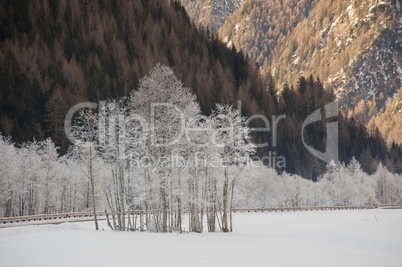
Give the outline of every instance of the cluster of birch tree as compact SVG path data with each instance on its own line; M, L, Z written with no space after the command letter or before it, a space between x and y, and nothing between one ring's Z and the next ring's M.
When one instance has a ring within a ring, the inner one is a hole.
M296 207L304 206L353 205L371 205L377 203L401 203L401 176L391 174L381 164L376 174L369 176L363 172L359 163L355 159L347 166L340 164L329 164L327 172L317 184L295 175L279 174L251 157L256 150L250 139L250 130L240 112L230 106L217 104L210 116L203 116L194 96L176 77L171 69L165 66L157 65L149 74L140 80L138 88L125 98L117 100L113 99L78 109L67 128L72 145L67 154L59 157L56 147L50 139L22 144L18 149L11 140L0 135L0 216L17 216L52 213L66 213L80 211L94 211L96 229L98 225L95 211L105 211L108 215L108 225L115 230L147 230L161 232L185 231L200 232L207 230L213 232L219 230L226 232L233 230L233 208Z
M98 157L103 161L110 174L104 182L104 190L107 207L112 216L111 227L118 230L133 229L148 229L159 232L183 231L185 229L195 232L203 232L205 216L209 231L215 231L218 223L220 229L225 232L232 230L232 216L234 188L237 179L243 167L255 150L250 140L250 130L245 126L246 120L239 112L230 106L218 105L209 117L202 116L195 98L191 93L176 77L171 69L165 66L157 65L147 76L140 80L138 90L133 91L129 97L118 100L112 100L101 103L98 112L88 109L82 111L76 119L71 131L77 151L89 151L82 154L87 165L92 192L95 192L94 161ZM126 210L140 210L144 212L139 224ZM188 213L188 229L183 224L183 212Z
M251 207L259 208L300 207L355 206L369 206L377 204L395 204L402 203L402 176L391 172L382 164L377 167L377 171L371 175L364 172L359 162L353 158L349 164L331 162L327 167L326 173L319 178L317 182L305 179L298 175L293 175L286 173L278 174L274 169L270 169L263 167L251 167L247 166L243 172L248 174L238 184L239 190L234 204L238 207L246 208Z

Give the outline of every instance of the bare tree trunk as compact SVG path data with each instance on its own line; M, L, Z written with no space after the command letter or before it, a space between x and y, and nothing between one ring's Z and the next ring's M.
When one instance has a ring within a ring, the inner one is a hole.
M92 156L92 145L90 148L90 159L89 164L90 178L92 193L93 214L94 215L95 229L98 230L99 230L96 211L95 193L95 186L93 174Z
M86 197L86 209L89 210L89 206L90 192L90 182L89 180L87 186L86 190L87 188ZM90 180L90 177L89 178Z
M161 193L162 209L162 223L161 227L162 232L167 232L167 225L168 213L167 208L168 208L166 196L166 191L165 189L166 185L164 180L162 184L161 183L160 195Z
M114 230L114 229L110 222L108 213L106 209L105 210L105 214L107 219L107 223L109 227L113 230Z
M230 232L233 232L232 216L233 210L233 204L234 188L235 182L233 179L231 186L231 192L230 209Z
M213 202L211 209L212 207L211 216L211 232L215 232L216 231L216 227L217 209L217 194L216 179L214 178L212 178L211 182L212 184L211 183L212 196L211 194L212 200L212 204Z
M225 178L223 188L223 207L222 226L222 230L223 232L227 232L229 231L228 224L228 194L229 188L228 190L229 185L228 176L228 172L227 167L225 167L224 174Z
M119 200L120 200L119 202L121 214L121 219L120 217L121 225L120 230L125 230L125 211L124 198L125 200L124 193L124 175L123 168L122 168L119 163L118 170L119 179L118 188L120 197Z
M110 208L111 209L111 213L113 221L113 228L110 224L110 227L112 230L116 230L117 228L116 220L115 216L115 212L116 213L114 208L111 203L109 199L109 197L107 194L106 198L107 196L107 201Z
M48 214L49 212L49 198L48 200L49 192L48 179L46 176L45 189L45 199L44 214Z
M177 210L178 208L177 215L176 227L181 233L182 231L182 208L181 197L179 194L177 197ZM178 182L179 190L181 193L181 180L179 175Z
M134 213L133 219L134 231L138 230L137 229L137 223L138 215ZM140 222L141 225L141 220ZM141 219L141 217L139 218Z
M140 231L143 231L144 230L143 225L143 213L141 203L140 206Z
M132 224L131 223L130 216L130 212L128 209L127 218L127 222L128 220L127 226L127 230L132 230L133 228Z
M175 224L175 214L173 204L174 197L173 194L173 177L171 177L170 182L169 200L169 211L170 213L169 232L176 230L174 226Z

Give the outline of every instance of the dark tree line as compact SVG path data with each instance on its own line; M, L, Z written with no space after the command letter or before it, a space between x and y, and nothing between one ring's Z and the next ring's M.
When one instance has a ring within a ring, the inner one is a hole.
M297 173L309 178L314 179L324 172L326 168L326 164L309 153L303 146L301 136L302 122L313 112L318 109L323 110L325 105L335 100L335 96L331 90L325 90L317 77L316 81L311 75L309 79L300 78L295 88L286 84L284 85L279 98L279 113L284 113L287 117L279 131L278 145L277 149L279 153L283 153L289 163L285 171L292 173ZM364 124L355 121L353 118L349 119L343 112L339 111L338 122L339 138L339 160L348 163L354 157L361 162L363 170L369 173L374 173L379 163L382 162L392 171L400 172L401 160L401 149L397 145L387 148L386 144L378 130L370 134ZM307 126L304 135L307 144L325 153L326 145L326 123L329 121L322 120Z

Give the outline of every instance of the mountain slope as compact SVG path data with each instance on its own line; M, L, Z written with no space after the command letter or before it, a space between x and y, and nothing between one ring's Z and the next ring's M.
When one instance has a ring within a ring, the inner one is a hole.
M181 0L182 3L191 18L198 23L205 27L208 27L214 34L225 23L226 19L232 15L234 11L240 8L246 0L185 0Z
M324 90L318 79L300 77L294 87L285 87L279 94L273 79L269 74L261 78L258 68L242 52L238 52L204 30L194 26L179 1L156 0L84 1L10 0L0 3L0 132L10 135L16 143L49 137L64 151L70 146L64 133L64 119L67 112L74 104L85 101L96 101L125 96L137 86L138 80L159 62L171 67L179 78L195 95L204 114L209 114L216 103L232 104L236 108L241 99L242 114L247 116L259 114L270 120L272 131L255 133L253 137L256 142L272 144L258 150L258 156L272 159L274 154L286 157L286 166L279 166L278 170L301 174L304 178L315 179L326 170L326 165L307 151L303 144L301 133L303 121L313 112L335 99L331 90ZM339 114L340 134L339 159L347 163L354 157L360 160L365 171L373 172L379 162L389 158L388 150L380 136L368 134L365 127L357 124ZM319 122L310 129L306 129L304 139L307 143L324 151L326 142L326 128L324 122ZM278 122L277 144L273 143L273 117L286 114L286 119ZM266 122L258 119L251 122L250 127L266 127ZM266 162L275 168L275 163Z
M49 2L45 0L25 1L16 1L2 1L0 11L0 130L13 135L14 141L19 142L51 136L58 146L67 147L63 126L64 116L69 108L75 103L88 100L93 101L124 96L135 87L139 78L143 76L158 62L171 66L186 86L192 89L205 113L210 112L216 101L235 102L239 85L247 92L252 87L254 91L263 90L263 85L258 80L256 71L246 61L242 55L226 48L224 44L209 36L205 31L196 29L191 23L184 9L179 2L157 1L95 1L88 4L78 0L72 1Z
M249 54L251 60L255 61L261 66L268 66L276 47L282 47L289 33L302 21L310 15L312 7L319 1L315 0L287 0L283 1L277 0L272 1L256 0L249 0L237 11L231 17L227 19L226 23L219 29L218 34L229 46L234 45L238 48Z
M311 16L305 24L299 24L289 37L284 47L286 47L293 42L296 44L293 51L286 52L282 47L272 60L271 69L284 74L279 80L295 80L300 73L314 73L319 75L325 85L335 89L338 97L345 108L349 109L354 107L361 99L368 100L373 96L377 96L377 106L379 110L383 108L388 97L392 97L402 85L402 26L400 18L400 8L392 1L373 4L369 1L361 1L351 4L342 0L337 9L334 1L331 5L322 0L313 11ZM329 10L339 10L329 17L321 15L331 11ZM379 97L382 92L384 96L383 101ZM329 11L324 11L327 6Z
M272 72L276 80L281 83L287 81L295 84L301 74L308 76L311 74L318 75L327 87L333 87L343 106L348 109L352 108L362 99L367 100L373 96L377 96L379 110L383 110L388 98L393 96L402 84L402 31L401 6L399 2L394 0L382 1L373 1L367 0L350 2L346 0L334 1L329 0L309 1L285 1L286 5L279 1L271 1L277 5L271 8L265 1L249 0L244 4L242 8L231 17L219 31L220 37L229 43L246 52L263 67L265 73ZM382 92L385 98L378 98Z
M371 119L368 125L369 129L372 131L377 128L378 128L381 133L384 137L387 140L391 143L398 144L402 144L402 89L396 97L392 99L383 113L376 116Z

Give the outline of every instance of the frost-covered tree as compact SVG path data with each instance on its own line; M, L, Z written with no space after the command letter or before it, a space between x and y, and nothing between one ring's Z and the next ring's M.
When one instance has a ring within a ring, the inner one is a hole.
M384 165L380 164L377 169L376 174L375 172L374 177L377 182L377 188L376 193L378 201L383 204L388 204L399 203L401 199L401 189L394 176L387 169Z
M373 205L375 202L375 189L376 185L372 183L372 181L369 176L369 175L363 172L362 168L359 162L354 158L353 158L345 170L344 176L350 179L351 183L347 191L348 195L349 193L348 200L344 203L349 206L368 205Z
M43 175L42 180L44 204L43 211L44 214L56 212L56 199L55 190L57 185L58 171L57 164L58 166L58 156L57 149L55 145L50 138L49 138L39 143L39 148L37 151L41 158L42 164L41 164Z
M124 99L120 101L112 100L107 102L100 112L100 124L104 128L100 132L99 136L98 149L103 159L107 164L110 171L110 177L106 183L105 191L108 205L111 210L112 214L114 228L117 230L126 230L126 221L125 214L127 203L127 196L126 165L127 155L126 150L125 127L124 115L125 111Z
M14 182L15 176L18 170L18 165L17 150L14 146L10 139L5 137L0 134L0 190L0 206L1 215L7 217L12 216L13 205L12 204L13 195L15 192Z
M224 232L232 231L232 216L234 189L236 182L244 166L252 155L255 153L255 146L250 142L251 137L250 130L245 126L246 122L246 118L241 116L240 111L234 109L230 106L217 104L217 107L212 116L212 120L213 136L211 145L215 146L218 150L217 156L223 169L223 183L221 199L222 203L222 217L221 219L222 223L221 227Z
M99 230L96 211L95 184L95 172L94 163L97 158L97 153L96 148L98 144L99 138L99 115L90 109L86 109L81 111L79 116L75 120L74 124L71 128L71 135L75 138L76 142L74 145L78 147L81 151L80 152L81 160L85 162L86 168L85 174L87 177L90 184L90 190L92 198L92 207L95 225L95 229Z
M151 165L144 168L145 181L147 186L144 202L145 207L153 210L152 219L155 230L164 232L178 229L181 224L181 190L183 185L178 171L173 164L172 159L182 156L186 145L185 131L187 122L201 112L194 96L177 78L172 70L166 66L156 65L147 76L140 80L138 91L133 91L129 99L130 111L128 121L135 121L141 125L143 137L138 145L144 149L138 158L150 161ZM151 225L151 218L147 218L147 224Z
M374 186L370 181L367 174L363 172L360 164L353 158L348 167L341 163L336 164L333 162L329 163L327 167L327 173L323 175L323 179L321 181L323 184L323 192L326 196L326 204L333 206L343 206L366 205L371 205L375 201Z
M333 162L328 164L326 173L315 182L285 172L279 174L273 169L265 167L262 162L250 158L256 150L250 139L250 130L245 126L246 118L242 117L239 111L230 106L217 104L209 117L202 116L194 95L179 81L170 68L158 64L147 76L140 80L138 88L126 98L101 102L98 111L87 109L81 110L70 130L75 143L64 156L60 157L54 144L50 139L39 142L35 141L16 146L8 139L0 135L0 213L5 216L17 216L56 212L94 211L96 229L98 229L96 211L107 209L111 212L112 222L108 219L109 225L116 230L148 230L162 232L182 231L203 232L206 219L208 231L214 232L219 228L226 233L233 230L232 216L233 208L262 208L318 206L347 206L370 205L377 203L401 203L401 175L392 174L381 164L375 174L371 176L363 172L359 162L354 159L347 165ZM183 224L183 216L188 216L188 226ZM140 215L136 215L132 210L141 210Z
M58 176L59 176L57 190L56 194L58 199L57 203L59 212L65 213L81 211L86 209L87 198L86 194L88 186L87 179L84 174L82 164L79 159L78 154L74 154L71 148L66 155L62 156L59 160L60 164L59 163Z

